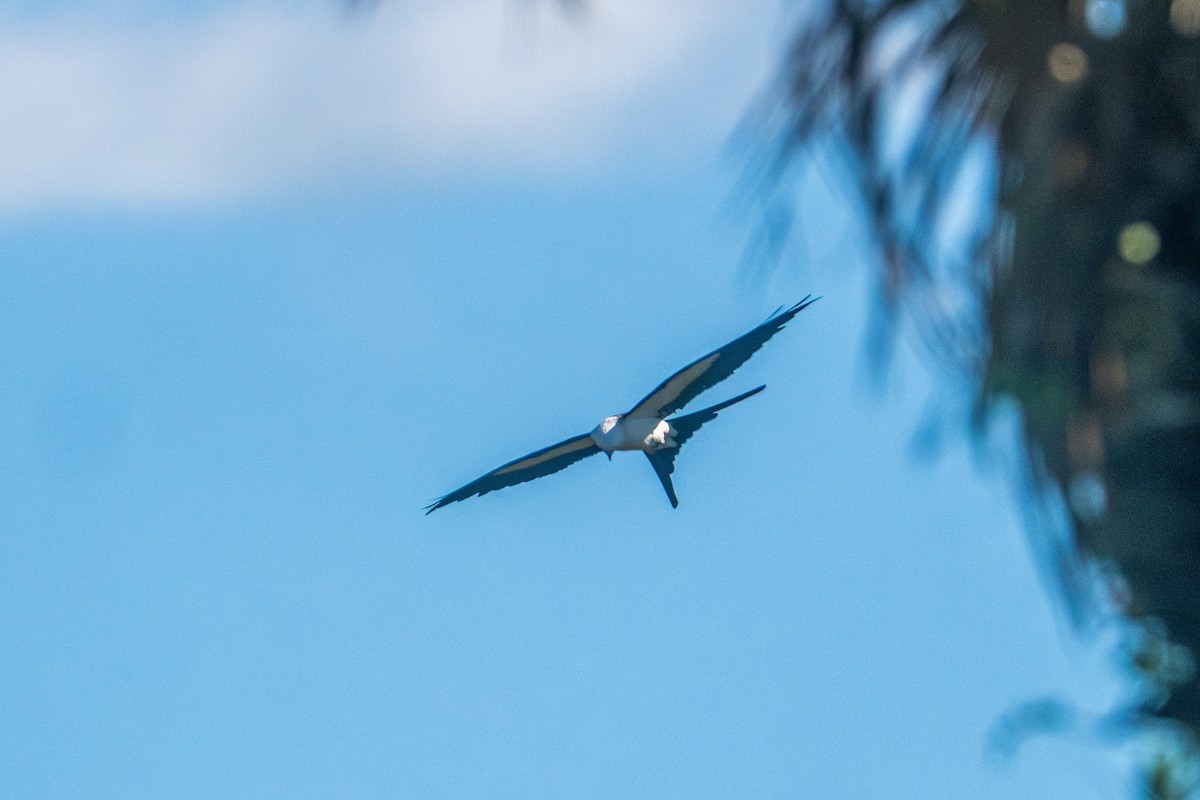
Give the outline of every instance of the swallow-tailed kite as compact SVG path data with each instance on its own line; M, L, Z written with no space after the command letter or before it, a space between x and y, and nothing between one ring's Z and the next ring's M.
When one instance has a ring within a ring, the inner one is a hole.
M698 412L670 419L666 419L704 391L728 377L778 332L798 313L816 300L810 295L791 308L778 310L762 324L724 346L698 359L669 377L626 413L607 417L591 432L571 438L508 463L442 497L425 509L428 513L455 502L555 473L586 457L603 451L611 459L613 451L640 450L646 454L673 507L679 506L671 479L678 450L702 425L716 417L720 411L760 392L764 385Z

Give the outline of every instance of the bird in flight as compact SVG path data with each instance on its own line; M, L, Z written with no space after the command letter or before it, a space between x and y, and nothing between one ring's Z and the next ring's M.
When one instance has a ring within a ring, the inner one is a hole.
M445 495L425 508L427 514L452 503L555 473L589 456L603 452L611 459L615 450L639 450L645 453L661 483L673 508L679 505L671 479L678 450L701 426L715 418L719 412L762 391L765 384L698 412L667 419L704 391L727 378L800 312L817 299L809 295L791 308L778 310L756 328L689 364L666 379L628 412L607 417L591 432L574 437L516 459Z

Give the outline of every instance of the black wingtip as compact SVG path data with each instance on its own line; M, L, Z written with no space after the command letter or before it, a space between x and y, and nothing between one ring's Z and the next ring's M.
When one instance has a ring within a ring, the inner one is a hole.
M778 308L769 316L764 324L768 324L773 322L777 322L781 325L785 324L801 311L821 298L821 296L815 296L810 293L803 298L796 304L786 309L782 306Z
M786 312L785 315L793 316L816 301L823 298L820 296L815 296L810 293Z

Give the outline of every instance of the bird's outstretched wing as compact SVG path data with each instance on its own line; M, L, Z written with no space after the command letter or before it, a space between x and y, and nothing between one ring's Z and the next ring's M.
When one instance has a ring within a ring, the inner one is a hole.
M571 438L508 463L448 494L426 507L426 514L451 503L528 481L560 471L573 463L600 451L588 433Z
M716 350L698 359L669 377L638 403L626 416L663 418L676 412L701 393L727 378L791 320L798 313L817 299L809 295L791 308L777 312L756 328Z

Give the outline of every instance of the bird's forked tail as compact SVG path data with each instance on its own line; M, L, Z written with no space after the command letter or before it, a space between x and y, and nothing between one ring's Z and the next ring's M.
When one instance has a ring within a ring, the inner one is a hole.
M728 400L697 412L672 419L669 422L676 432L674 438L675 446L645 453L664 489L673 508L679 506L671 478L674 468L674 460L683 444L703 425L715 418L720 411L754 395L767 388L763 385Z

